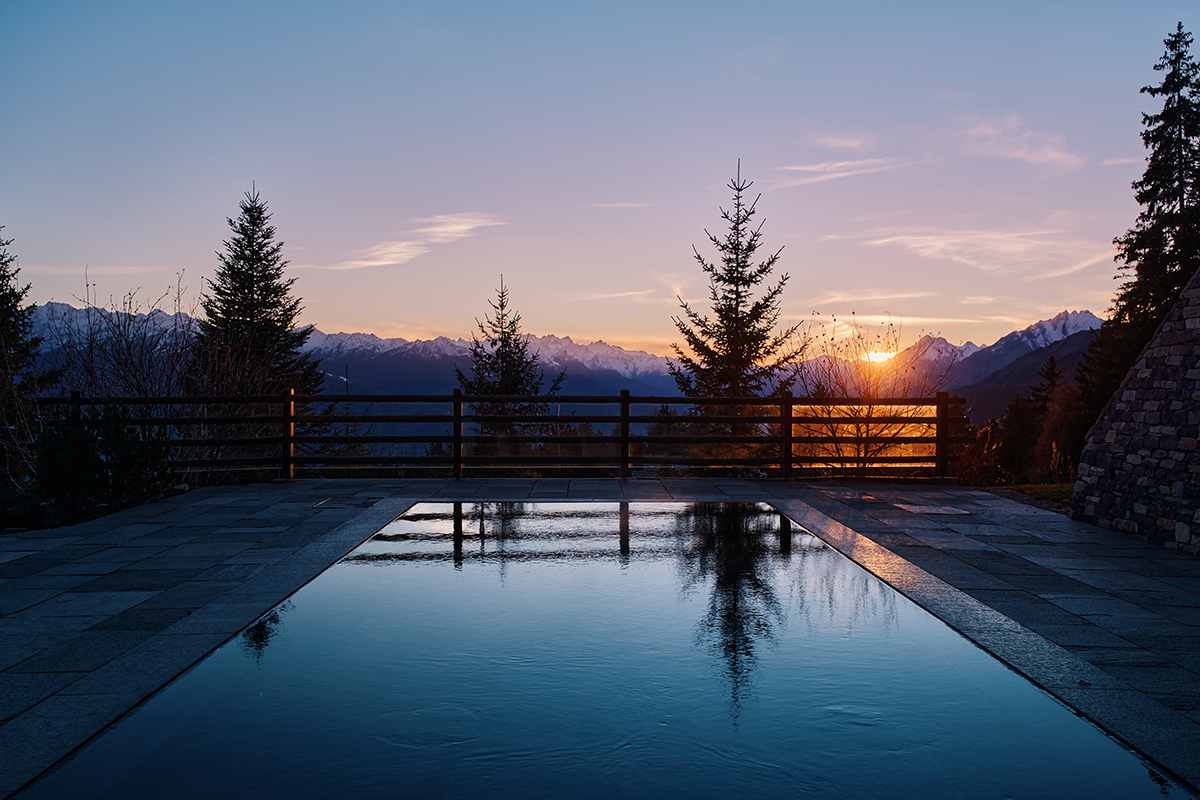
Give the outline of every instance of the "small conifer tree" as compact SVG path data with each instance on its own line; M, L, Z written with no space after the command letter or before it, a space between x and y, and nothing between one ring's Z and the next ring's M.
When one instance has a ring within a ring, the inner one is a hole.
M539 364L539 352L530 352L528 338L520 332L521 315L510 310L508 292L502 276L496 302L488 301L496 316L485 316L485 321L476 320L481 340L473 333L470 352L472 361L470 378L456 364L455 374L462 392L468 395L541 396L545 375ZM486 401L472 404L475 413L481 415L516 415L545 413L548 407L544 402ZM480 423L481 433L488 435L511 433L529 426L515 426L508 422ZM544 396L552 396L558 391L565 377L564 371L553 379Z
M798 358L798 352L785 352L785 345L799 325L776 331L781 295L788 278L787 274L757 297L754 289L768 277L776 265L782 248L757 264L754 259L761 245L761 223L752 225L758 199L747 204L745 194L753 182L740 178L740 160L737 175L727 186L734 192L732 210L721 209L721 218L729 225L724 237L705 231L719 258L711 262L693 248L694 257L709 278L709 292L712 305L712 317L696 311L680 298L683 316L672 318L688 349L672 344L676 359L668 366L682 395L690 397L723 397L756 396L789 391L795 377L788 369Z
M204 313L196 338L196 377L201 389L214 394L257 394L276 393L291 388L304 395L320 392L324 380L317 363L299 350L311 335L311 327L298 327L297 320L302 308L300 298L291 296L295 278L283 278L287 262L282 256L283 242L276 240L268 207L255 189L245 194L237 219L226 219L233 235L223 243L224 251L217 254L221 266L200 300Z

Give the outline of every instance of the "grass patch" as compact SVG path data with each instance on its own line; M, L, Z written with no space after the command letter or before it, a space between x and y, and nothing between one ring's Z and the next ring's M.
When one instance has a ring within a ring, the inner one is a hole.
M1065 507L1070 505L1074 487L1074 483L1063 483L1061 484L1040 484L1018 485L1007 487L1030 497Z

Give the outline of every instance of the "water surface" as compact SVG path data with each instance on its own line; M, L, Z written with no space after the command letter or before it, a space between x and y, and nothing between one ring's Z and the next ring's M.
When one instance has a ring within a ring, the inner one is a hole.
M130 715L24 796L29 798L496 797L794 797L1135 798L1188 797L1113 740L854 564L762 504L544 504L422 504L411 510Z

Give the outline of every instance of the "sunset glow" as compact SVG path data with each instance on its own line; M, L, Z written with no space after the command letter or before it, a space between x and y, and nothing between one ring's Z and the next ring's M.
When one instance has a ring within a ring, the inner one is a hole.
M703 307L710 291L692 248L711 258L706 229L716 231L734 173L753 181L765 253L782 249L776 273L793 276L780 300L781 327L819 315L903 321L908 346L923 333L981 345L1067 309L1105 312L1114 288L1113 242L1139 213L1130 185L1146 167L1140 127L1157 102L1137 89L1161 78L1152 68L1177 20L1195 26L1195 0L1089 3L1009 4L757 3L740 15L714 4L394 3L366 0L351 13L328 14L323 6L266 1L249 8L219 0L215 3L125 4L0 4L0 61L6 118L37 122L0 127L0 152L22 155L5 163L0 222L31 288L27 302L68 302L91 292L102 302L138 288L147 302L181 287L184 307L194 303L218 268L216 256L243 194L255 186L269 206L306 326L411 339L470 337L503 273L528 332L672 353L681 301ZM698 111L749 86L755 87L738 111L695 124Z
M895 357L897 353L891 352L871 352L863 355L863 360L874 362L882 362L887 361Z

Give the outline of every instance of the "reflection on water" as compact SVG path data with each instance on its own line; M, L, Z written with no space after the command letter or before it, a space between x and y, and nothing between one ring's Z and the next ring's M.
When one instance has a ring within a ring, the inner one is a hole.
M108 731L22 798L80 798L447 797L700 798L813 796L818 797L1151 798L1187 796L1100 732L765 504L439 503L416 506Z
M248 627L239 635L238 640L243 652L260 665L264 653L268 645L282 634L283 621L282 616L294 607L289 599L258 620L255 624Z
M724 675L729 687L731 716L736 726L742 704L749 695L757 648L775 639L776 628L783 625L785 616L773 582L773 547L781 552L777 557L786 561L791 551L790 530L780 526L780 515L767 507L746 507L725 503L693 505L675 517L675 523L680 543L680 569L684 592L707 591L709 595L706 614L698 624L697 642L709 644L724 662Z

